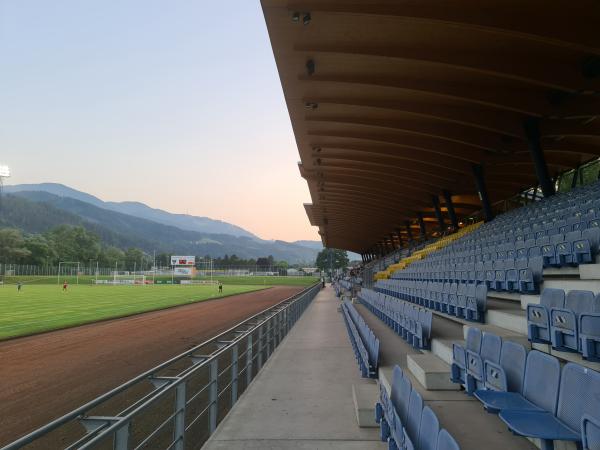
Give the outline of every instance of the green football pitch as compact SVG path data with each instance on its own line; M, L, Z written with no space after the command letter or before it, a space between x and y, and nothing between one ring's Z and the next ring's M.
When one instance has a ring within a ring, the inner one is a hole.
M20 336L79 325L105 319L121 317L133 314L201 301L219 297L217 285L166 285L144 286L108 286L84 284L75 285L71 284L66 292L62 292L62 287L56 284L29 284L25 283L19 293L15 284L7 284L0 286L0 340ZM222 297L262 289L271 285L261 283L252 285L242 284L224 284Z

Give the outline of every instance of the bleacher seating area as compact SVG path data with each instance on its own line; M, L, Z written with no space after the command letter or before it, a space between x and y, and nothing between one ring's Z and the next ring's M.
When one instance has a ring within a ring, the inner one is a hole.
M600 410L599 406L600 392L600 373L571 362L561 367L560 361L555 357L533 349L529 354L521 344L504 340L492 333L482 332L476 328L469 328L465 346L454 344L453 351L452 380L463 385L467 393L479 399L488 412L498 414L512 432L520 436L541 439L542 449L551 449L555 440L587 443L586 449L597 449L600 444Z
M555 350L581 353L584 359L595 361L600 361L600 294L596 295L592 292L580 290L571 290L567 294L561 289L545 288L542 293L540 299L540 304L527 304L528 339L532 342L550 344Z
M443 248L450 244L454 241L477 229L483 222L479 222L474 224L463 227L455 233L436 240L430 241L422 245L403 255L396 263L389 265L383 270L375 274L375 279L380 280L389 278L395 271L404 269L414 262L421 260L430 254Z
M365 377L375 378L378 374L379 358L379 341L372 331L367 325L362 317L357 311L352 303L345 299L341 306L345 323L348 331L349 336L362 376Z
M362 289L358 296L359 300L374 314L391 328L406 341L417 348L424 349L428 349L430 345L432 318L432 313L409 302L403 301L399 301L395 298L383 293L379 293L369 289Z
M376 422L380 424L381 436L382 441L388 441L390 449L433 450L459 450L459 446L451 435L445 430L440 428L439 420L431 408L424 405L422 397L417 390L413 389L410 380L404 373L400 367L396 365L392 373L391 393L389 397L386 390L380 383L380 397L376 409Z
M535 202L504 214L453 241L446 246L428 254L426 258L414 262L404 270L393 272L392 278L403 280L427 281L462 284L484 283L489 289L527 293L538 293L544 267L576 266L596 261L600 241L600 182Z

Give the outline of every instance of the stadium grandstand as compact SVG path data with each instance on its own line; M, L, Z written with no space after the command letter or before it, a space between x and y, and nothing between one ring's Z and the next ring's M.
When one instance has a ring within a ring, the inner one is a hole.
M194 349L177 358L194 361L177 376L165 375L161 367L144 375L157 389L144 398L171 402L168 415L131 426L145 402L135 403L118 417L87 417L95 402L67 417L83 421L88 434L69 448L341 449L486 450L600 449L600 5L594 0L517 1L299 0L261 0L265 19L301 159L298 169L307 182L313 203L304 205L310 223L317 228L325 246L360 253L362 265L335 276L324 290L319 284L210 341L211 356ZM208 394L208 424L193 417L185 389L197 369L207 368L208 380L197 395ZM162 447L146 445L160 431L168 430L170 440ZM47 431L43 430L5 448L23 448ZM231 348L231 357L219 366L214 358ZM232 372L223 385L219 374ZM201 423L206 433L192 432Z
M361 254L363 266L334 282L334 295L343 298L339 308L361 381L348 379L341 352L330 351L325 361L316 348L311 356L322 368L323 376L347 385L343 393L331 386L321 393L322 402L303 409L308 416L331 415L328 438L305 417L295 422L293 412L273 425L290 419L290 434L298 440L315 439L312 444L289 444L283 448L321 448L321 439L325 448L455 449L600 448L600 182L600 131L597 118L600 112L600 10L595 2L460 2L263 0L263 9L301 159L298 170L308 184L313 203L304 205L311 224L317 227L325 247L346 249ZM342 345L331 324L336 314L320 322L314 308L327 315L326 290L305 313L313 322L311 335L322 337L322 347ZM228 438L248 443L262 432L235 431L243 417L234 410L207 448L224 448ZM356 419L343 425L345 401L352 396ZM307 383L294 388L300 398L326 382ZM268 374L276 377L277 360ZM286 403L289 409L304 402Z

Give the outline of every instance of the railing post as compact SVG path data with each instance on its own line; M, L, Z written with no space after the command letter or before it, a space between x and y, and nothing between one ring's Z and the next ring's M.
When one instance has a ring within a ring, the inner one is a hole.
M259 333L258 342L258 352L257 367L258 371L260 371L262 367L263 359L263 348L264 344L263 331L264 323L260 325L259 324L258 335Z
M218 405L218 359L214 358L211 362L209 368L209 380L210 384L209 395L209 434L211 435L215 430L217 425Z
M175 411L174 432L175 450L184 450L185 446L184 444L185 440L185 419L186 397L186 384L184 380L176 387L175 400Z
M129 443L130 425L129 420L123 426L116 430L114 434L113 449L116 450L128 450L129 448L128 441Z
M246 361L246 388L249 386L252 380L253 362L253 340L251 332L248 336L247 344Z
M238 396L238 344L234 344L232 347L232 354L231 375L232 379L231 384L231 408L236 403Z

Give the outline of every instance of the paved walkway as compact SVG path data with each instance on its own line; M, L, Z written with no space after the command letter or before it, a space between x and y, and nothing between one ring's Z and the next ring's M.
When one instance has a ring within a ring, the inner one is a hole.
M358 369L341 314L337 311L339 301L329 287L320 292L231 412L219 426L215 433L203 448L208 450L267 449L383 450L388 446L378 440L378 428L358 428L352 395L352 385L369 382L360 377Z

